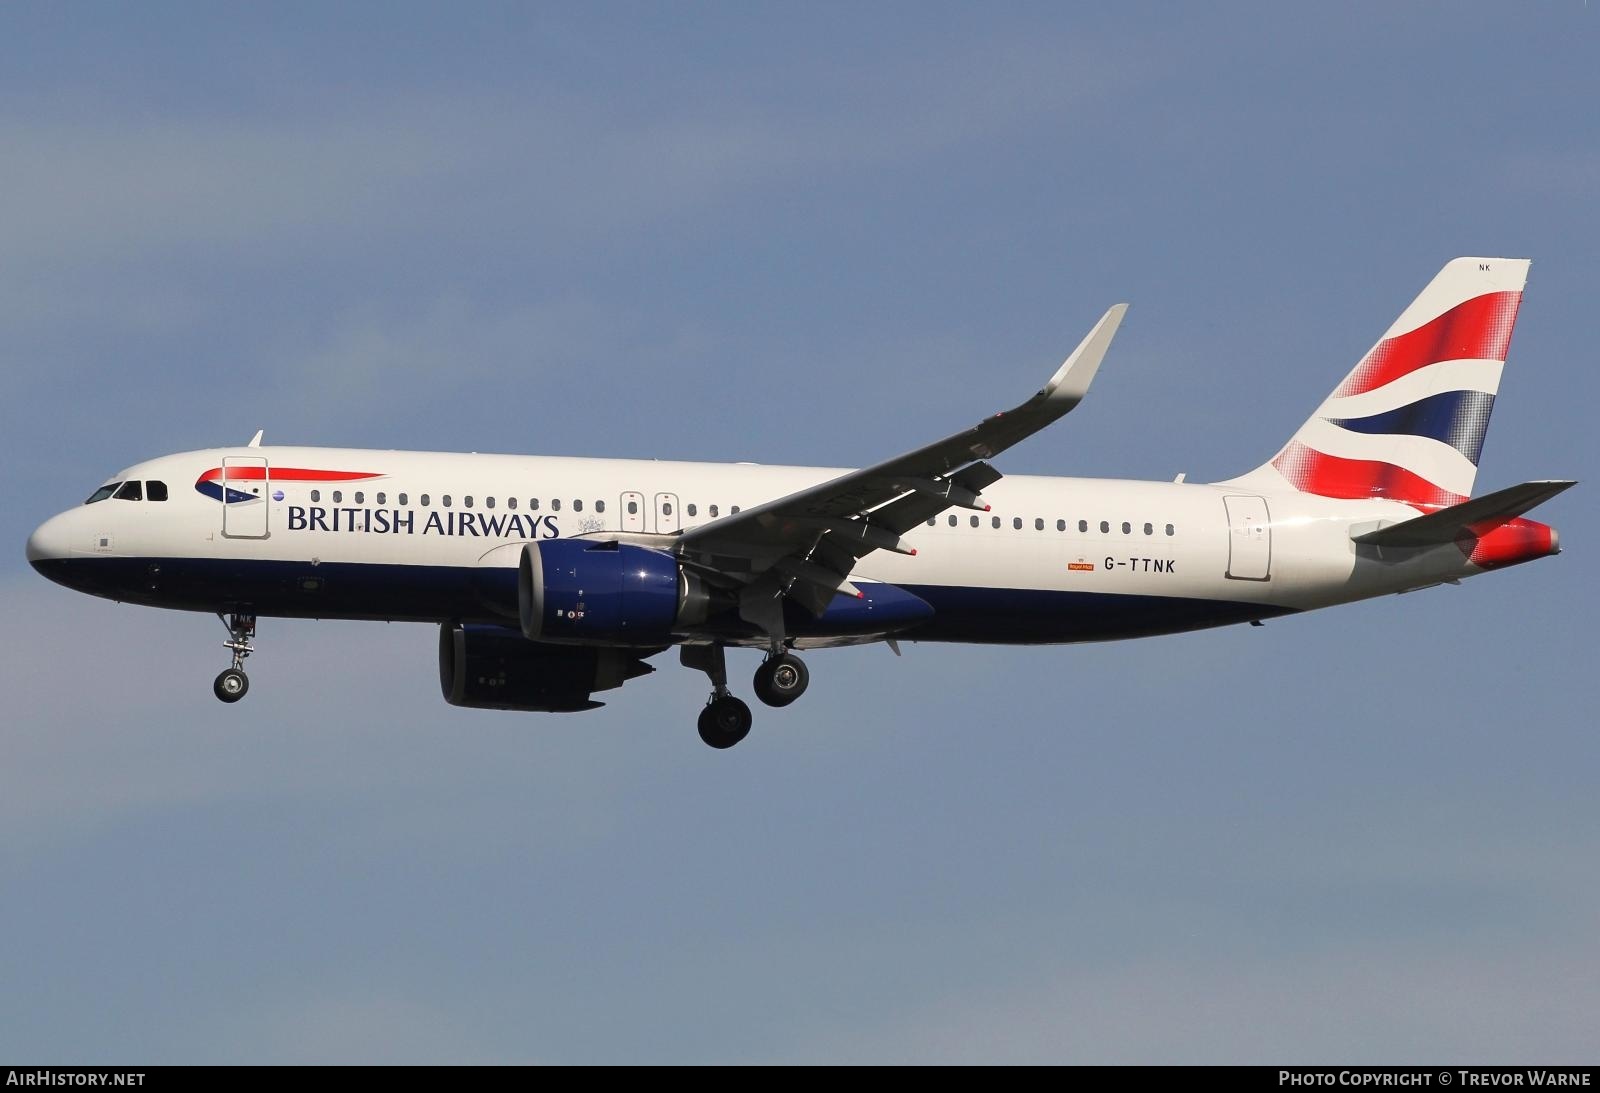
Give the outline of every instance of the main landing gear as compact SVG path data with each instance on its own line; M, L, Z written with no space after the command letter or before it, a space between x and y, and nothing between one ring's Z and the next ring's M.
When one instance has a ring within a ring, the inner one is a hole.
M234 703L243 698L248 691L249 685L248 677L242 668L243 662L253 651L252 639L256 629L256 617L252 615L233 614L225 617L219 612L218 616L229 633L229 640L223 643L224 647L232 651L232 666L216 676L213 689L217 698L226 703Z
M714 692L698 718L698 732L704 743L719 750L732 747L747 736L753 723L753 716L747 704L728 693L718 694Z
M698 719L699 734L706 744L720 750L732 747L747 736L753 723L753 717L749 706L730 692L727 683L725 649L722 645L686 646L680 647L680 659L684 666L704 671L712 682L712 692ZM809 673L802 659L786 651L773 651L755 673L754 688L759 699L767 705L775 707L788 706L803 694L809 682Z
M785 652L769 655L756 672L754 678L754 687L757 697L766 705L779 708L787 706L799 698L806 690L809 680L809 673L803 661L792 653Z

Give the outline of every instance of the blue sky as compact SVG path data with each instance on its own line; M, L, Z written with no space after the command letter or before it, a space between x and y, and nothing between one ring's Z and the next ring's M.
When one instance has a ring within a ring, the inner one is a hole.
M227 709L208 690L224 659L215 620L91 601L40 581L21 555L27 531L123 466L165 452L240 442L263 426L270 442L855 465L908 449L1029 394L1110 302L1134 306L1089 400L1067 421L1003 457L1008 472L1222 479L1269 456L1448 257L1530 255L1535 261L1478 486L1595 475L1598 12L1572 4L1299 6L627 5L9 5L0 11L0 434L7 467L0 758L0 1058L50 1061L1593 1061L1600 847L1589 546L1598 530L1588 482L1540 512L1563 531L1563 557L1443 589L1245 628L1126 644L1033 650L920 646L816 653L811 692L724 755L694 737L704 679L669 663L581 718L458 711L438 698L431 628L264 620L249 700Z

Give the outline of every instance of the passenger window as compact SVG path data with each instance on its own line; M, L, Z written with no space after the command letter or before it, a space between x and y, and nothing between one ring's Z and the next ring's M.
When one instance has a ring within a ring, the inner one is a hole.
M310 500L314 503L320 502L321 498L320 490L312 489L310 492Z
M583 502L580 498L573 501L573 509L575 512L579 512L583 511Z
M115 499L138 501L142 500L142 486L140 482L135 480L130 480L123 483L114 495Z
M1110 533L1110 525L1108 521L1101 521L1099 526L1102 534Z
M1153 534L1153 525L1147 522L1143 526L1143 533L1148 536Z
M335 490L332 495L332 501L336 504L342 503L343 500L342 491Z
M740 506L735 505L730 508L730 514L738 514L740 511Z
M528 507L530 511L538 511L540 507L540 500L537 498L530 499Z
M1080 519L1078 526L1079 533L1088 533L1089 527L1087 520Z
M952 527L957 527L957 516L953 514L948 516L948 525Z
M1131 534L1131 524L1125 520L1121 526L1122 534Z
M561 511L561 499L552 499L551 504L552 511Z
M463 507L469 509L473 507L473 498L470 494L463 497Z
M627 512L629 516L638 515L638 506L637 502L629 500L627 507Z
M979 518L975 515L970 518L971 526L975 528L979 526Z
M387 504L386 493L380 491L376 496L376 502L379 506L383 506Z
M92 504L110 498L122 483L118 482L105 485L97 489L85 502L85 504Z
M1044 520L1041 518L1036 518L1035 523L1035 530L1040 531L1044 530L1045 524Z
M516 510L518 506L517 498L513 497L509 497L507 501L507 507L511 510Z
M404 506L408 505L408 495L403 492L398 495L398 503L400 506Z
M452 505L452 495L441 495L441 505L445 508L450 508Z
M936 526L936 517L927 519L927 526Z
M430 506L430 495L425 493L420 496L419 500L420 506L425 508Z
M715 504L709 505L709 514L713 519L719 516L719 506Z
M490 509L494 509L496 505L496 501L494 497L486 497L484 503L486 508Z
M1001 528L1001 518L995 515L992 519L992 527L996 529Z
M670 516L673 512L673 508L671 502L663 502L661 508L662 514Z
M697 506L694 502L687 505L687 515L691 517L697 516Z
M364 504L364 493L358 490L354 495L354 503L358 505Z
M605 503L602 499L595 502L595 509L597 513L605 513Z
M1067 522L1063 519L1058 519L1056 523L1056 528L1058 532L1065 532L1067 528Z
M153 502L164 502L168 500L168 492L166 484L161 481L150 481L146 483L146 499Z
M1165 534L1172 537L1175 533L1174 524L1167 523L1165 527Z
M1019 530L1022 528L1023 524L1022 518L1018 517L1013 517L1013 526L1014 530Z

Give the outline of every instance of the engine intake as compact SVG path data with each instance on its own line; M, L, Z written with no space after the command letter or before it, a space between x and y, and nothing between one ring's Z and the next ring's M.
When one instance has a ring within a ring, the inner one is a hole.
M712 608L712 594L699 577L684 570L675 558L659 550L627 544L570 539L554 539L525 545L518 568L518 608L522 634L531 641L647 646L670 644L675 629L704 622Z
M572 712L598 708L604 704L592 700L592 693L617 688L629 679L654 672L654 667L624 650L532 643L515 629L447 622L440 627L439 660L441 690L446 701L459 707L546 712Z

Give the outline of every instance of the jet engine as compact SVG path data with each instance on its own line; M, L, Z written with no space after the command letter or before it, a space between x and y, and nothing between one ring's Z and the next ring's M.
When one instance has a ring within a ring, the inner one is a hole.
M673 556L655 549L610 541L551 539L524 546L518 570L518 608L522 634L531 641L629 646L656 646L670 644L675 631L704 622L713 609L714 593L698 576L685 570Z
M462 707L547 712L572 712L598 708L604 704L592 700L592 693L617 688L629 679L654 672L653 667L627 650L538 643L529 641L517 630L495 626L449 623L440 626L439 660L441 689L446 702Z

